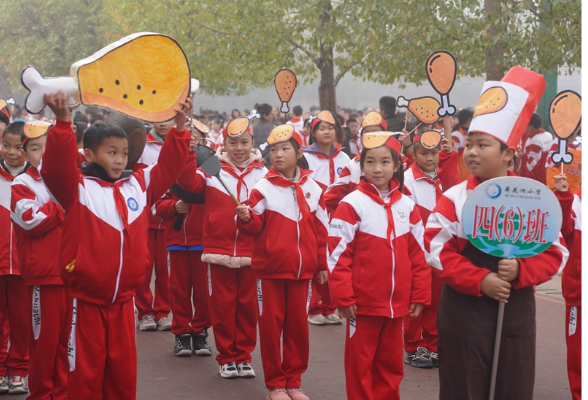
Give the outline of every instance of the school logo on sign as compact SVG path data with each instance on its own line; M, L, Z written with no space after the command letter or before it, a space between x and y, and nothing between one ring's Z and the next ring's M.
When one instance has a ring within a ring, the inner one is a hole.
M138 202L133 198L131 197L127 199L127 204L130 210L135 211L137 211L139 207Z
M501 195L502 191L500 185L493 183L487 186L485 190L486 195L491 199L495 199L499 197Z

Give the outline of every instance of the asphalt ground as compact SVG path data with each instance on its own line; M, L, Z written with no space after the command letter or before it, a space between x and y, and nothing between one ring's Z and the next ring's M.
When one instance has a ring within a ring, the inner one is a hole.
M214 357L198 357L194 355L183 358L173 356L174 335L169 332L139 332L137 336L138 360L138 385L137 400L186 399L206 400L210 399L239 400L265 399L266 391L258 346L254 352L252 364L257 374L257 378L228 380L219 378L217 362ZM561 294L561 282L558 277L538 288L536 296L537 310L537 342L535 400L556 400L571 399L566 370L566 351L564 331L565 304ZM310 326L310 355L309 368L303 376L302 388L312 400L325 400L346 399L343 354L346 327L342 326ZM418 369L405 365L405 376L401 385L401 398L407 400L432 400L438 398L438 369ZM208 339L214 351L214 339L212 333ZM10 396L4 398L25 399L25 396Z

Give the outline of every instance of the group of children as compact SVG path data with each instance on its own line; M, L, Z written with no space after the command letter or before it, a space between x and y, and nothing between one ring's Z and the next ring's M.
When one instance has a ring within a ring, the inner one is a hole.
M485 180L510 175L516 147L538 102L536 82L531 79L523 89L532 94L515 115L497 113L492 118L513 119L510 129L494 125L483 114L464 125L462 155L445 138L432 145L422 129L412 138L410 153L401 145L407 138L387 130L387 123L378 112L369 113L361 123L356 145L359 153L351 160L336 142L334 115L324 110L302 125L311 135L308 147L293 123L274 127L263 144L270 162L263 161L247 117L235 118L219 133L217 150L203 148L209 128L191 120L186 130L186 111L192 107L191 97L178 105L176 120L155 126L133 171L128 170L131 132L143 129L140 123L96 123L87 128L80 153L63 92L44 96L57 119L54 125L38 122L8 124L2 135L1 202L7 244L2 246L0 318L3 322L4 351L10 337L8 360L0 359L0 391L27 392L24 376L29 376L30 399L133 399L136 395L135 307L139 315L139 330L171 330L175 337L174 356L213 355L206 337L212 328L221 378L255 378L251 355L257 344L257 328L268 400L308 400L301 388L309 360L309 325L341 324L346 318L345 373L348 399L399 399L404 363L421 368L439 367L441 399L476 399L488 396L497 301L509 302L504 325L509 331L501 355L496 398L532 399L534 378L535 324L533 288L564 269L564 290L570 318L568 337L570 383L576 396L579 384L580 316L580 192L572 197L564 175L557 175L555 185L564 213L563 237L544 252L529 259L497 259L472 247L463 233L461 211L469 192ZM213 152L221 163L218 174L206 167ZM459 173L460 155L471 174L464 182ZM155 269L155 297L149 287ZM569 260L566 245L575 249Z

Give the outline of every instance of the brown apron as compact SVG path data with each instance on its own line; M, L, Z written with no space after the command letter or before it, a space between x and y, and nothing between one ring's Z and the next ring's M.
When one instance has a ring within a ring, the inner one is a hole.
M438 315L439 340L438 344L439 358L440 400L488 400L498 309L498 302L486 296L478 297L461 294L445 283L441 294ZM495 400L532 400L535 374L535 351L536 343L535 300L532 287L520 289L511 289L511 294L505 309L495 395ZM497 272L499 258L484 253L469 243L461 254L478 267Z

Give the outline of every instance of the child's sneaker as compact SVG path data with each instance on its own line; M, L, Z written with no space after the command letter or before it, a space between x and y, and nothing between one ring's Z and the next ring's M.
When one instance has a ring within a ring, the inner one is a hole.
M144 317L139 320L139 330L144 331L153 331L157 330L157 325L155 321L155 317L152 315L145 315Z
M29 391L28 385L27 385L25 377L19 376L10 376L8 380L8 393L11 394L21 394L28 393Z
M174 356L190 356L192 351L190 346L190 342L191 334L179 334L181 335L175 335Z
M256 376L254 371L249 362L244 362L237 365L237 369L238 371L239 377L244 378L252 378Z
M433 367L438 368L439 368L438 352L430 352L430 358L432 362Z
M267 395L266 400L290 400L290 396L287 394L286 389L276 389L272 390L269 390Z
M312 315L309 315L308 317L308 321L310 324L317 325L326 325L328 324L328 320L326 319L324 315L320 314L316 314Z
M195 354L199 356L212 356L212 350L210 346L207 341L208 334L207 331L208 328L204 328L203 331L196 335L192 335L192 344Z
M286 389L286 391L291 400L309 400L309 397L305 395L301 389L299 388L294 388L290 389Z
M230 362L226 364L224 364L219 366L219 373L222 378L229 379L239 378L239 373L235 364L235 362Z
M334 313L332 314L326 315L325 318L326 319L328 324L337 325L341 325L342 323L342 319Z
M171 329L171 325L172 323L169 317L167 316L165 316L156 321L157 329L157 330L162 331L168 331Z
M0 393L4 393L8 392L9 388L8 383L8 377L2 376L0 376Z
M408 354L407 355L404 360L405 363L417 368L432 368L433 364L431 359L430 354L426 348L422 347L418 347L416 351Z

